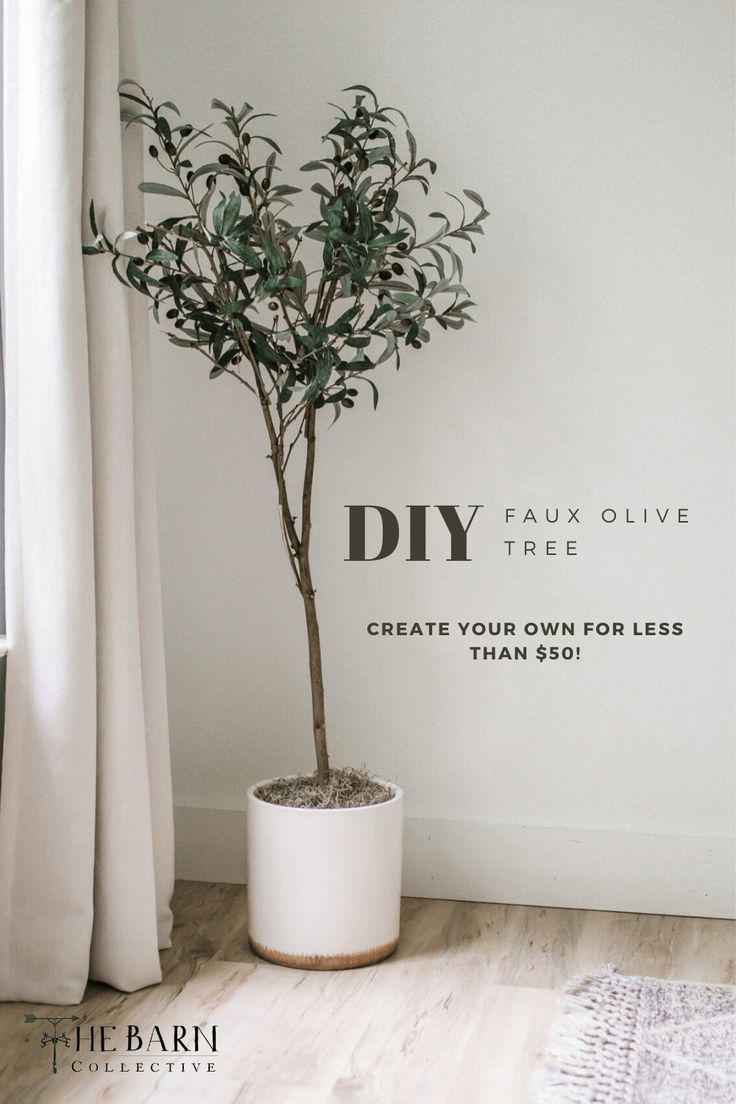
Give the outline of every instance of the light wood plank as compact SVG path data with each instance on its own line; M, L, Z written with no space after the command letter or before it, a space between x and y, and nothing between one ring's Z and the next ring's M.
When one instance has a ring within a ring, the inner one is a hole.
M220 1047L216 1074L168 1072L71 1074L68 1051L62 1052L63 1069L54 1077L49 1070L48 1051L40 1049L41 1026L23 1023L26 1010L43 1016L57 1010L16 1003L0 1005L0 1099L17 1104L136 1104L149 1100L158 1104L403 1104L488 1104L530 1104L534 1073L550 1027L558 1014L559 992L565 979L612 961L621 972L734 984L735 925L728 921L415 899L403 901L401 948L389 961L363 970L323 973L285 970L257 960L246 945L246 889L239 885L178 883L174 903L176 921L172 947L162 953L163 983L127 996L102 985L90 985L81 1006L67 1010L84 1016L87 1024L194 1025L218 1024Z

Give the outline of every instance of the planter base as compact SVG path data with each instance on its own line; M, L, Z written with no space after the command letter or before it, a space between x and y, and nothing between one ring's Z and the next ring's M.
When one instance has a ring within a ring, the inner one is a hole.
M260 957L270 962L283 966L300 969L323 970L336 970L356 968L375 964L390 956L397 947L398 939L378 947L352 954L332 955L310 955L292 954L278 951L249 939L251 949Z

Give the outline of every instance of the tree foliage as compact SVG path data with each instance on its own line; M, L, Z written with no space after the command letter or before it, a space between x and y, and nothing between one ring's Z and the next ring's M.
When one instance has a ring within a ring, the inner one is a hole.
M391 360L399 367L402 347L421 348L430 338L432 324L448 330L462 327L473 304L463 284L463 266L455 247L463 241L473 250L487 213L482 198L470 189L454 199L457 217L433 210L436 228L423 238L410 212L413 188L429 194L436 163L418 154L416 141L399 109L381 106L371 89L358 84L344 91L355 94L322 141L328 148L325 155L302 166L301 173L319 177L311 186L319 205L318 218L299 226L288 219L292 198L303 189L279 180L281 149L269 135L256 133L266 116L246 103L238 110L215 98L211 104L220 121L202 129L181 121L178 108L170 100L157 105L140 85L126 80L121 86L126 122L142 125L152 133L147 153L169 182L146 181L138 185L143 192L177 199L181 212L108 239L90 206L90 222L95 241L84 252L110 254L115 275L125 284L149 298L156 319L174 344L200 351L211 361L211 378L227 373L246 379L239 367L244 357L259 366L268 395L295 411L332 404L337 412L354 405L360 384L370 385L375 406L379 389L371 376L378 365ZM315 265L310 265L305 246L310 240L322 246Z

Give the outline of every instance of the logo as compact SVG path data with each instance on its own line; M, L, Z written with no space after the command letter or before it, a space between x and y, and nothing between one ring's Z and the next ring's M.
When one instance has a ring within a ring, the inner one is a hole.
M51 1025L52 1032L45 1031L41 1039L41 1046L44 1048L51 1044L52 1052L52 1071L55 1075L58 1071L57 1058L57 1046L62 1045L66 1047L71 1047L71 1040L64 1030L60 1034L57 1030L59 1024L67 1021L74 1022L80 1020L80 1016L40 1017L32 1013L25 1013L25 1023L45 1022Z
M25 1014L25 1023L47 1023L51 1030L45 1030L40 1040L41 1048L51 1047L52 1072L91 1073L215 1073L216 1069L218 1025L213 1024L207 1029L202 1025L187 1026L179 1024L142 1028L135 1024L99 1025L85 1024L85 1017L77 1015L55 1016L39 1016L30 1012ZM64 1062L62 1047L71 1049L70 1061ZM64 1023L76 1025L67 1029L59 1028Z

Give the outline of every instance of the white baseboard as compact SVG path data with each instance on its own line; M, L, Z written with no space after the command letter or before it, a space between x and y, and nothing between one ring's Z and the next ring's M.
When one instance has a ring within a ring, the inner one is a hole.
M534 827L466 821L406 819L405 828L403 893L411 896L601 910L732 918L736 917L736 879L734 863L734 841L727 838L662 835L552 827ZM178 878L237 883L245 883L245 815L243 811L179 806L175 811Z
M246 880L245 847L245 812L240 810L230 810L185 806L176 806L174 812L176 859L176 877L189 880L245 884Z

